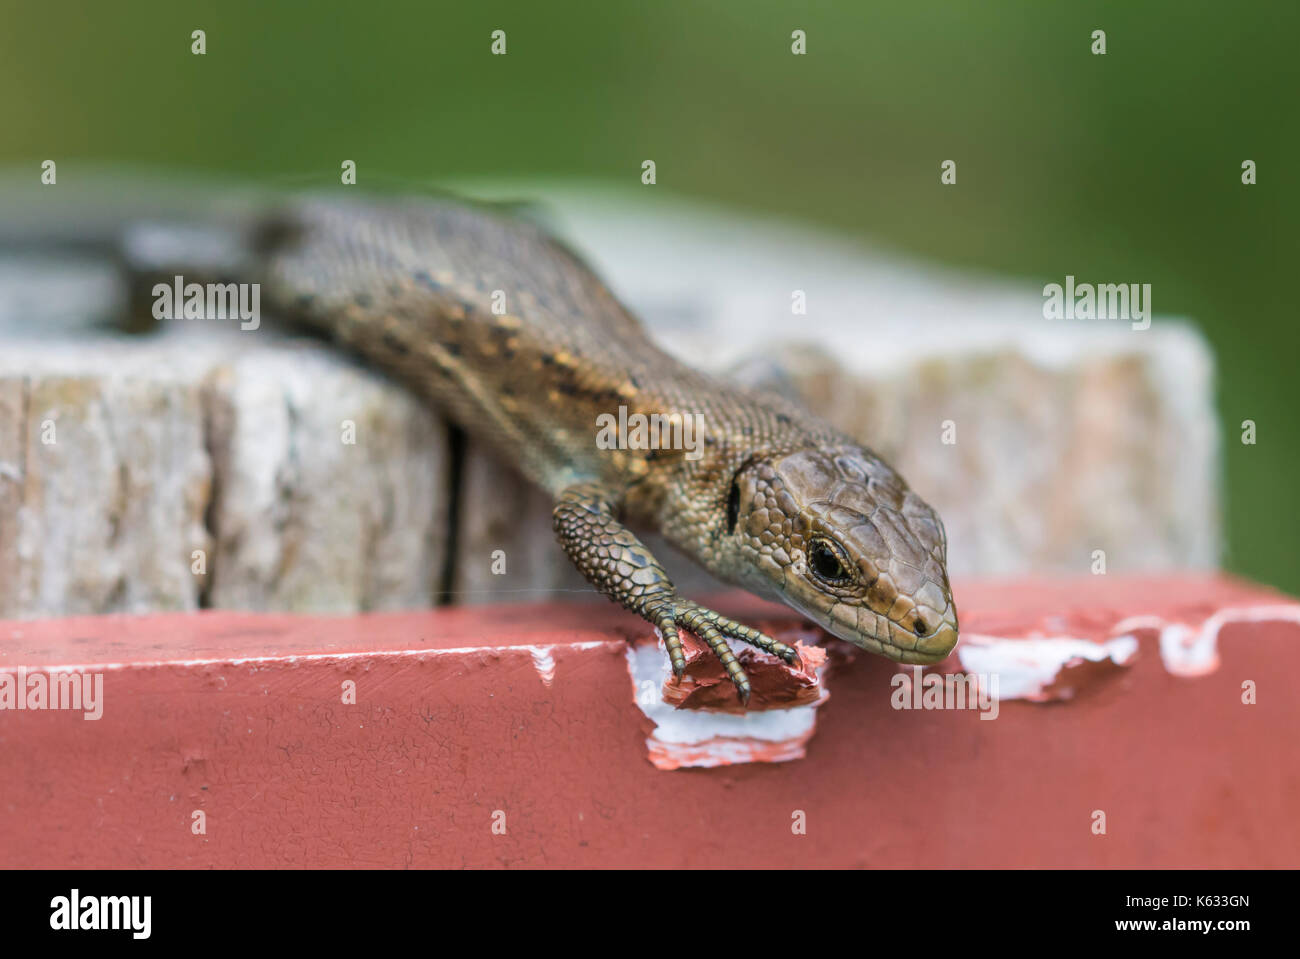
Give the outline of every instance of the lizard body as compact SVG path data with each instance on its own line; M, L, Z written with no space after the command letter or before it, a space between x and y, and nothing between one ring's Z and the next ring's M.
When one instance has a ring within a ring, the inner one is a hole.
M554 525L562 546L590 583L660 628L676 673L684 667L679 629L690 629L717 653L744 698L750 686L724 637L745 640L794 662L794 650L679 596L664 569L623 522L650 525L720 578L793 605L839 637L898 661L925 663L944 658L957 641L957 620L946 576L946 543L940 519L883 460L795 405L720 382L677 361L651 342L641 325L579 259L534 225L446 201L304 202L289 213L291 239L267 256L267 302L320 328L405 382L555 497ZM596 442L598 418L623 406L631 414L700 418L704 435L697 459L682 449L601 449Z
M708 377L663 352L599 279L570 251L535 225L485 209L441 199L303 200L289 200L254 228L261 241L241 268L261 283L263 304L322 331L412 389L551 494L555 532L569 557L594 586L659 628L676 675L686 666L679 632L688 629L711 647L746 701L751 686L726 639L741 640L795 663L795 649L680 596L664 568L626 524L650 525L720 578L794 607L840 638L902 663L938 662L957 644L957 618L946 576L946 538L939 518L886 463L852 439L793 404ZM702 432L693 450L608 448L597 443L599 417L617 415L624 412L699 423ZM202 269L181 251L164 271Z

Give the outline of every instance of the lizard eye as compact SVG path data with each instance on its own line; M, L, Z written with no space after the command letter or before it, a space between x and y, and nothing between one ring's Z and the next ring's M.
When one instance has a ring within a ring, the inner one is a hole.
M808 553L809 566L817 578L831 584L838 585L848 582L850 578L847 566L847 561L842 548L831 540L819 537L811 541Z
M740 492L739 485L739 472L733 480L730 488L727 505L727 526L730 533L735 533L739 515Z

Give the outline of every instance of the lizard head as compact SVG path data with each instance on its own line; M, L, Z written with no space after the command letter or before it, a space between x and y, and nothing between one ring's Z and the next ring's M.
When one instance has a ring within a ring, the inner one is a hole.
M940 519L889 466L861 447L847 446L828 449L805 449L749 460L736 474L729 492L727 518L746 584L793 606L834 635L867 650L904 663L933 663L943 659L956 645L959 626L946 572L946 536Z

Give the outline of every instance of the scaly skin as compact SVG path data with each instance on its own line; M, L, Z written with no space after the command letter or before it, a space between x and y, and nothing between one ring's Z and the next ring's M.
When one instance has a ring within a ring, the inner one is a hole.
M793 606L842 639L902 663L936 663L955 647L958 624L945 570L946 544L941 520L888 465L853 440L795 406L714 380L673 359L651 343L641 326L577 258L533 225L447 201L303 201L279 214L289 229L266 254L263 302L322 329L431 401L555 497L554 528L567 554L594 586L659 628L678 677L685 666L679 631L692 631L716 653L745 701L751 687L726 639L745 641L795 664L794 649L679 596L664 568L623 522L655 527L718 577ZM632 414L702 415L703 455L693 460L682 450L599 449L596 440L598 415L616 414L622 405ZM494 290L504 293L505 315L492 312Z

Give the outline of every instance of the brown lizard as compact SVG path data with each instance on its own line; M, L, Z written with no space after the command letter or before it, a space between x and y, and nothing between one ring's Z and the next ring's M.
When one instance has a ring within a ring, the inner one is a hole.
M880 457L796 405L706 376L663 352L615 296L574 254L535 224L485 208L445 199L300 199L242 222L253 242L233 253L231 243L199 243L205 254L187 254L188 232L143 243L118 240L138 282L172 271L237 273L260 282L265 306L322 331L413 389L554 497L553 527L567 555L594 586L658 628L678 678L685 667L681 629L709 644L746 702L751 685L727 640L740 640L796 664L795 649L679 595L663 566L626 524L649 525L721 579L788 604L843 640L901 663L936 663L958 642L958 623L946 573L946 540L941 520ZM699 423L698 447L645 449L598 443L600 418L620 415L659 419L664 424Z

